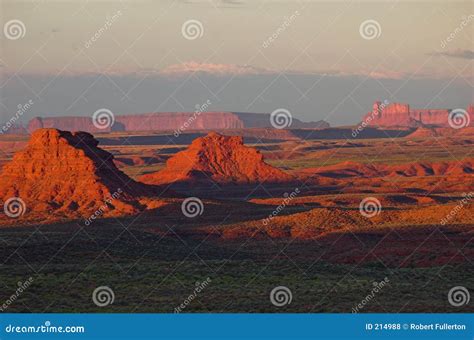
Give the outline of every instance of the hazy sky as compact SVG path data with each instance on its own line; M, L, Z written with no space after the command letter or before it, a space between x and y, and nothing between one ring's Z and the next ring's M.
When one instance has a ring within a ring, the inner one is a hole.
M287 108L298 118L305 120L325 119L334 125L353 124L371 107L373 100L405 101L417 107L464 107L473 100L474 18L474 1L468 1L244 1L233 0L81 1L17 1L2 0L1 79L1 121L8 120L18 106L31 99L35 103L23 118L27 120L34 116L87 115L102 107L110 108L117 114L137 112L194 110L195 106L209 99L212 103L210 110L270 112L277 108ZM11 20L20 20L20 38L5 30Z

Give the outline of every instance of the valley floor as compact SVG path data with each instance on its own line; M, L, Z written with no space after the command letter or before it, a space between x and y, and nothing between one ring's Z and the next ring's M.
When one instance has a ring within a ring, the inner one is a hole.
M100 218L87 225L83 219L72 220L50 215L29 213L19 219L0 218L0 307L5 312L305 312L403 312L474 312L473 303L456 307L448 301L448 293L452 288L462 286L474 292L474 183L472 135L427 137L408 139L406 130L400 137L393 132L382 139L328 138L343 133L333 128L326 139L323 132L315 129L313 138L299 140L297 135L313 133L306 130L296 132L287 140L257 140L248 130L246 140L263 153L267 162L297 178L291 184L201 188L197 186L166 186L156 208L133 216ZM101 146L115 155L115 165L134 179L164 167L167 159L184 148L198 133L183 136L182 143L168 143L171 137L165 134L128 136L113 133L100 135ZM182 204L189 195L199 197L204 209L199 216L191 218L183 215ZM101 308L92 298L97 287L108 287L113 293L113 302ZM0 165L10 160L14 149L23 147L21 138L8 137ZM283 286L287 301L280 307L272 301L271 292ZM376 210L363 210L360 203L369 198ZM31 283L17 295L19 289L31 277Z
M473 304L457 308L448 303L447 293L454 286L474 287L473 265L468 261L424 268L410 267L388 267L376 259L369 263L353 264L333 263L320 258L326 245L313 241L275 240L219 241L192 237L182 238L171 229L167 235L157 235L117 226L98 225L85 229L70 224L37 230L28 229L2 230L2 246L1 257L6 260L0 269L1 283L0 300L5 301L16 291L19 282L25 282L31 274L33 282L6 311L11 312L156 312L171 313L188 299L183 312L375 312L474 312ZM114 291L114 303L100 308L91 299L95 287L108 286ZM274 306L268 296L276 286L286 286L291 292L292 302L281 307ZM364 299L363 308L356 308ZM376 293L373 289L377 284L380 288Z

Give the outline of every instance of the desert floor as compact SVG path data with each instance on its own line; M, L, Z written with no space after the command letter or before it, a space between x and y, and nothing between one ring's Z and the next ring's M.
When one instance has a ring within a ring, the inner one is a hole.
M351 138L349 128L329 132L302 130L276 136L250 131L225 132L244 135L246 144L260 149L268 163L294 176L295 180L290 184L216 186L211 188L168 186L163 189L163 205L135 216L99 219L86 226L83 220L49 220L47 216L34 216L22 223L0 220L0 301L7 300L22 282L33 276L33 284L8 308L8 312L172 312L194 293L199 282L210 281L182 311L187 312L350 312L373 291L374 283L389 281L358 312L473 312L473 304L457 308L449 304L447 295L452 286L464 286L474 290L474 203L465 196L474 191L474 176L471 166L474 140L472 136L412 136L406 131L388 131L373 138ZM96 135L101 147L114 154L117 167L133 178L164 168L167 159L204 133L192 132L175 139L171 133L126 134L114 133ZM25 144L27 136L0 136L0 165L11 159L13 153ZM92 291L99 286L111 286L115 295L114 304L99 308L91 300ZM197 196L203 201L203 213L195 218L184 217L181 208L184 197ZM287 286L292 292L292 302L278 308L269 299L270 292L277 286ZM366 197L375 198L381 205L374 217L366 217L360 213L360 202ZM277 208L296 188L299 193L287 201L282 209ZM277 209L279 213L268 222L264 220ZM441 221L452 214L447 223Z

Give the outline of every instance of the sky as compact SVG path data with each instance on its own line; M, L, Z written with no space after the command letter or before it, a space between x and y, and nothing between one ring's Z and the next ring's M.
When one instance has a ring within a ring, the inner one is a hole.
M100 1L64 0L42 1L2 0L1 16L2 33L0 63L0 122L8 120L23 103L34 102L21 117L24 122L36 116L90 115L98 109L107 108L117 114L168 111L194 111L196 106L211 101L209 111L227 111L268 113L280 108L288 109L294 117L307 121L324 119L333 125L355 124L371 108L373 101L406 102L417 108L464 108L473 101L474 19L474 1L380 1L174 0Z

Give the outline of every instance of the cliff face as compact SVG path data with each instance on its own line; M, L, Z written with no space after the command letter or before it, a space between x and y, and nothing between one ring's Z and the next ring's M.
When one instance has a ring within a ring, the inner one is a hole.
M113 130L124 130L119 128L120 125L115 126L111 129L112 128L99 129L95 127L91 118L89 117L55 117L47 118L37 117L30 120L26 129L31 133L39 129L48 128L63 130L73 131L96 132L109 132Z
M365 115L363 119L369 126L390 127L417 127L421 126L444 127L450 127L449 122L449 115L452 110L450 109L411 109L408 104L394 103L385 105L380 102L375 102L373 106L373 110ZM470 105L466 111L470 118L470 125L474 126L474 106Z
M239 120L237 116L229 112L208 112L199 114L191 112L178 112L174 113L154 113L134 115L116 116L116 120L123 125L125 131L158 130L166 130L189 129L197 130L200 129L221 129L244 128L243 123Z
M171 113L153 113L130 115L120 115L115 116L115 122L111 127L104 129L99 129L94 126L91 117L56 117L44 118L38 117L31 120L28 125L28 131L31 133L36 130L42 128L54 128L64 130L69 130L91 132L130 131L161 131L166 130L170 131L183 130L210 130L229 129L252 128L271 128L270 118L269 114L242 113L222 112L205 112L201 113L187 112L175 112ZM329 124L323 121L305 123L293 118L293 123L291 127L298 128L302 128L329 127Z

